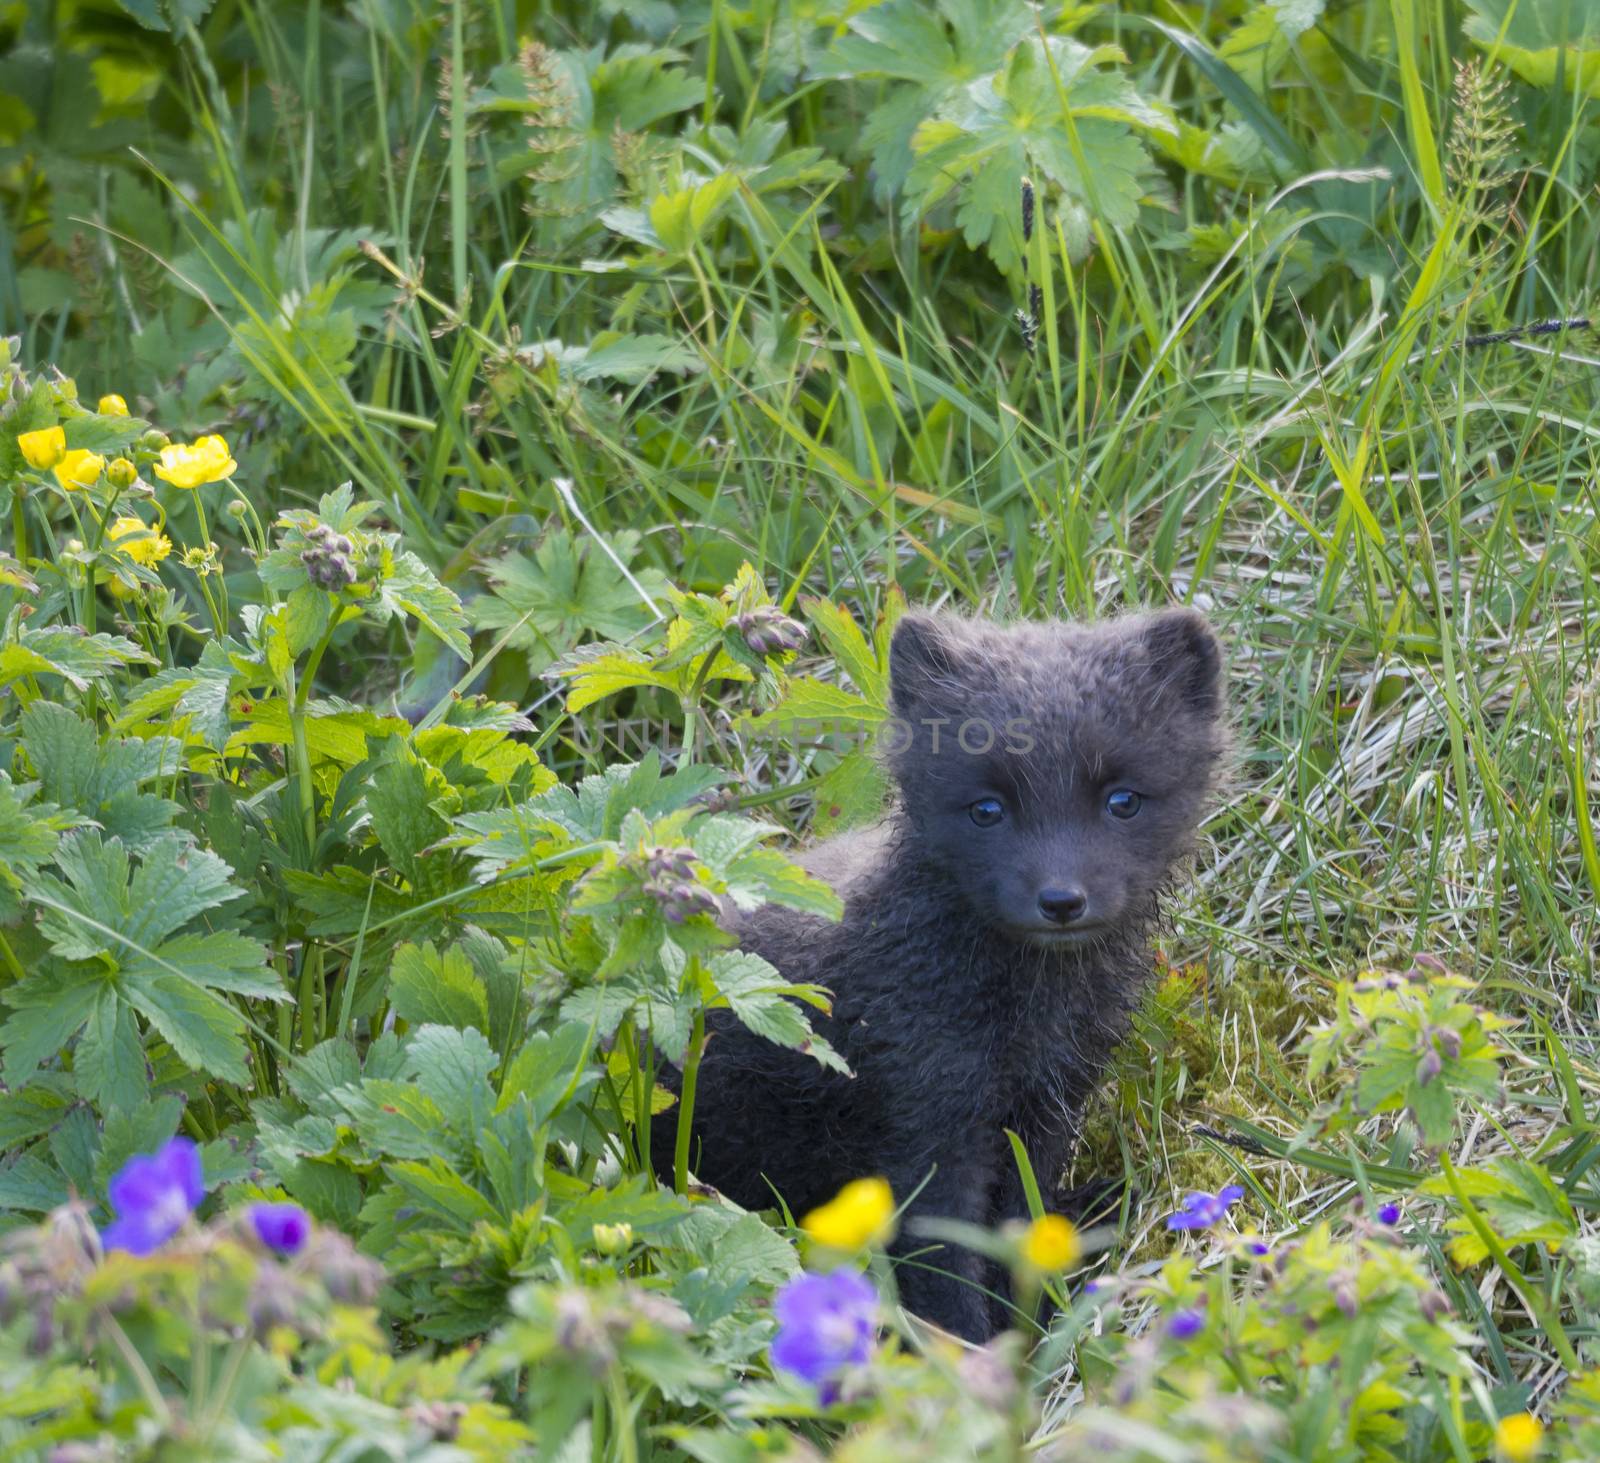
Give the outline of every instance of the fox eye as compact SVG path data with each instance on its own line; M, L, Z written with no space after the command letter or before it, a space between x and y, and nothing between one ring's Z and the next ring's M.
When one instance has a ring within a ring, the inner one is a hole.
M994 826L1004 819L1004 807L998 798L986 797L978 800L970 805L969 812L972 819L979 827L986 828Z
M1142 805L1142 798L1138 793L1128 789L1114 789L1106 798L1106 810L1119 819L1130 819L1138 813Z

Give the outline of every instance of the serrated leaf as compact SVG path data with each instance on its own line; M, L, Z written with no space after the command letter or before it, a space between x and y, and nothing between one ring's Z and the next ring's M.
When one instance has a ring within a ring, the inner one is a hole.
M848 755L825 774L814 789L815 810L813 826L817 835L823 837L870 822L881 812L890 788L890 780L884 769L871 754L859 751Z
M444 1025L424 1025L412 1034L406 1045L407 1062L417 1084L457 1130L470 1139L482 1127L495 1097L488 1080L497 1065L497 1058L479 1029L462 1030Z
M389 999L398 1017L418 1026L427 1023L460 1028L485 1028L488 1024L487 992L466 956L453 945L441 955L431 942L422 945L404 944L395 953L391 966Z
M531 556L510 552L486 569L493 591L474 602L473 621L486 629L511 631L508 643L527 654L531 672L539 673L589 635L612 641L625 641L649 624L653 614L643 595L664 599L668 583L658 569L643 567L633 571L634 584L619 571L609 555L590 539L578 539L564 530L547 534ZM608 545L621 563L629 566L638 554L639 534L627 530L613 536Z
M129 984L125 998L145 1017L187 1065L243 1086L249 1083L243 1036L246 1026L240 1014L223 999L181 977L165 976Z
M153 658L129 639L103 633L91 635L70 627L53 627L33 630L24 625L17 633L16 638L0 648L0 688L24 676L59 675L79 691L87 690L92 681L103 680L120 668L133 663L153 663Z
M100 1106L103 1111L136 1111L147 1103L149 1084L143 1044L130 1008L109 985L102 989L89 1013L75 1052L75 1075L80 1095Z
M135 850L159 838L179 809L175 802L139 791L149 780L172 777L182 765L182 746L176 739L165 737L101 741L95 727L63 706L38 700L25 708L20 719L21 744L37 776L41 798L63 809L73 809L98 823L105 837L120 837Z
M1022 261L1017 199L1022 177L1047 178L1062 192L1066 212L1097 216L1116 229L1133 225L1151 173L1150 158L1133 127L1176 133L1176 126L1105 62L1121 59L1113 47L1092 49L1066 37L1050 37L1045 44L1032 37L1015 48L1003 69L975 81L941 105L936 115L920 123L911 141L915 160L906 178L903 214L912 222L964 182L955 215L969 246L986 248L1002 271L1015 272Z
M416 555L408 551L395 554L391 573L381 581L378 605L394 613L409 614L463 659L470 658L470 645L465 632L465 616L459 598L441 583Z
M370 778L367 803L375 834L393 866L415 885L418 878L418 860L423 852L446 835L450 827L430 803L431 793L427 771L406 744L405 739L397 736L386 743Z

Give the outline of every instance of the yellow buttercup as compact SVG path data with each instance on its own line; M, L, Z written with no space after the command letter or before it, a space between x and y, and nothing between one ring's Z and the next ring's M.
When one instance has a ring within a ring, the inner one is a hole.
M891 1235L894 1206L892 1191L887 1181L880 1177L858 1179L846 1184L832 1200L805 1215L801 1222L802 1229L817 1243L840 1250L857 1250L867 1245L885 1243Z
M219 435L206 435L189 444L173 443L162 448L159 463L153 468L156 476L180 488L191 489L224 480L232 475L237 466L224 439Z
M114 393L109 393L100 398L97 405L97 412L102 415L122 416L127 417L130 413L125 400L121 395Z
M32 431L20 433L17 438L18 447L29 466L41 471L54 469L66 454L64 429L57 425Z
M109 528L108 534L117 552L143 567L153 567L172 552L172 543L167 537L152 530L137 516L125 516L115 519Z
M85 449L73 449L65 452L54 467L54 475L62 487L69 491L79 491L92 486L100 479L105 467L105 458Z
M1021 1239L1021 1253L1024 1260L1035 1269L1048 1272L1059 1272L1075 1264L1082 1254L1082 1245L1076 1228L1061 1215L1045 1214L1031 1223Z

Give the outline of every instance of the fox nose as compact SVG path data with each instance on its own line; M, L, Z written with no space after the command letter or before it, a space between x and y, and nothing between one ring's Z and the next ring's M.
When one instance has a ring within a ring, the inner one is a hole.
M1053 924L1068 925L1080 919L1086 911L1088 902L1087 895L1077 887L1047 888L1040 893L1038 900L1039 907L1045 918Z

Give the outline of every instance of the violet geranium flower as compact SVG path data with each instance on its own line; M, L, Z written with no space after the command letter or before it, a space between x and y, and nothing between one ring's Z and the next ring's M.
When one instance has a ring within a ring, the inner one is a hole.
M1180 1210L1168 1216L1165 1227L1170 1230L1192 1230L1208 1228L1219 1221L1233 1203L1243 1197L1244 1191L1240 1185L1227 1185L1213 1195L1200 1191L1191 1193L1186 1197Z
M305 1244L310 1232L310 1219L306 1211L296 1204L262 1202L251 1205L248 1215L255 1234L262 1244L279 1255L287 1256L298 1252Z
M1167 1325L1167 1334L1175 1340L1184 1341L1191 1339L1203 1329L1205 1324L1204 1314L1196 1308L1180 1308L1171 1315Z
M773 1307L781 1329L769 1352L774 1366L818 1387L824 1404L836 1395L838 1374L847 1367L864 1363L870 1356L876 1328L877 1295L865 1276L844 1268L827 1274L804 1274L789 1282L776 1296Z
M102 1239L106 1250L121 1249L140 1257L153 1253L181 1229L206 1193L197 1145L185 1136L171 1138L154 1155L137 1155L126 1162L108 1184L109 1203L118 1218L103 1232Z

